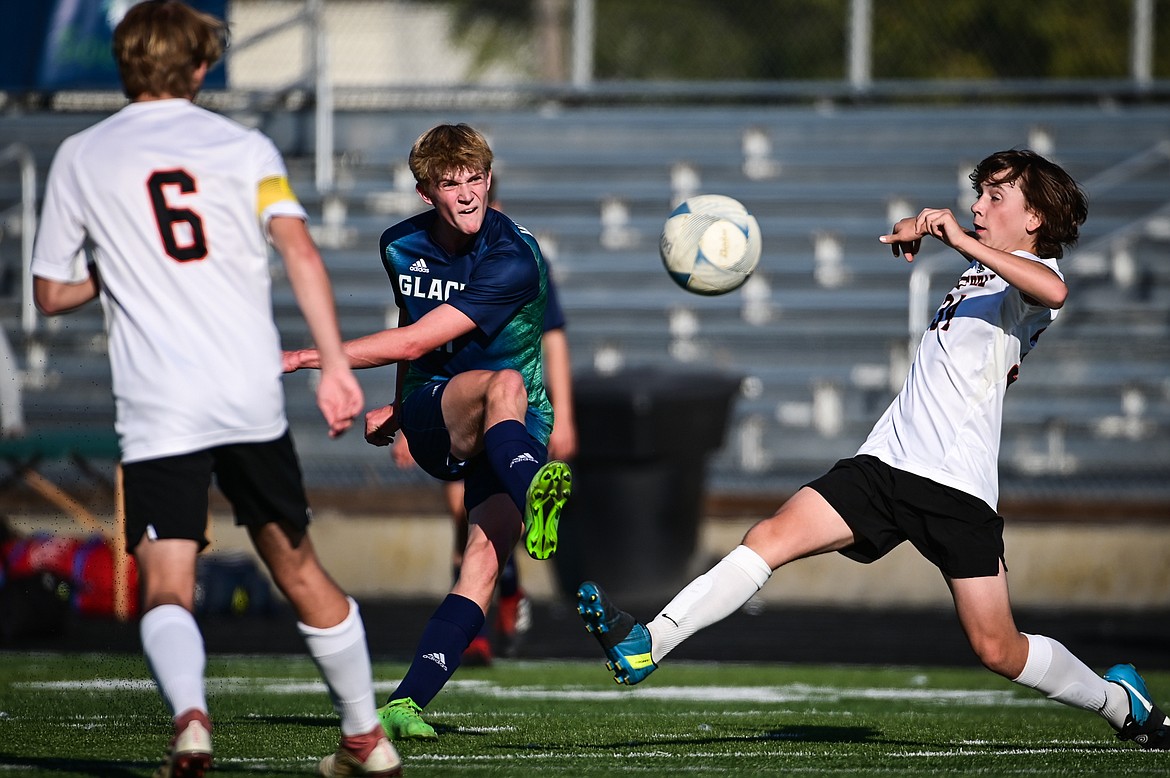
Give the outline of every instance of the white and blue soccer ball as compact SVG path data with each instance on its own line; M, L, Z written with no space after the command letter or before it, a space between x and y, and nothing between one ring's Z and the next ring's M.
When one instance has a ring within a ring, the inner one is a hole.
M759 263L762 246L758 222L739 201L724 195L706 194L688 198L672 212L665 223L660 240L660 256L671 278L680 286L690 292L703 295L719 295L732 291L745 283Z

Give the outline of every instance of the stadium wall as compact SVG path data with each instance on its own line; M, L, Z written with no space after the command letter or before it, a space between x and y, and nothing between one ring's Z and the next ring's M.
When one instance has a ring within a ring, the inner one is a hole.
M1153 523L1102 524L1014 522L1008 519L1005 535L1013 601L1018 607L1137 610L1167 607L1170 588L1170 527ZM442 514L352 515L328 509L317 512L311 536L324 564L342 587L359 598L396 598L441 597L450 587L451 520ZM950 606L949 593L938 572L906 544L873 565L860 565L834 553L794 563L765 587L759 596L763 604L888 608ZM698 549L692 561L693 573L701 573L740 541L753 519L706 518L701 524ZM534 599L547 601L561 598L553 565L518 555L524 587ZM234 526L229 515L214 515L210 553L254 553L243 530ZM21 533L50 532L66 535L80 531L65 518L33 514L10 515L12 526Z

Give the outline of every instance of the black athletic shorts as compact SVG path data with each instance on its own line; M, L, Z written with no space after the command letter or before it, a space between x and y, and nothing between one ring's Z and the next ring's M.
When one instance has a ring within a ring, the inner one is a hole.
M874 456L860 455L853 458L841 460L825 475L807 484L824 497L852 529L857 539L855 543L839 553L857 561L869 563L880 558L908 539L922 555L952 579L996 576L1004 559L1003 520L991 507L977 497L917 475L890 467Z
M496 475L485 453L481 452L466 461L454 460L451 455L451 442L441 408L442 397L447 385L447 381L434 381L417 388L407 396L400 406L401 417L400 424L401 431L407 438L412 456L418 465L431 476L446 481L465 480L464 505L468 511L493 495L507 492L505 485ZM544 459L547 455L545 445L530 436L533 445Z
M221 491L232 505L236 525L257 527L275 520L298 531L308 527L311 515L304 489L301 470L290 434L286 431L280 438L269 442L231 444L186 454L134 462L123 466L127 548L133 550L144 534L153 539L188 539L197 541L201 551L208 543L205 535L209 504L209 489L213 475Z

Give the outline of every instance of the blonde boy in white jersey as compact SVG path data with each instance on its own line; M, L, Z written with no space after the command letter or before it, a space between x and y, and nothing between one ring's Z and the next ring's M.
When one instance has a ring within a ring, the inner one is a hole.
M585 582L578 591L578 610L602 646L617 681L634 685L649 675L670 651L698 630L732 615L765 584L775 569L798 559L835 551L862 562L873 562L907 539L941 571L951 591L961 626L977 656L988 669L1070 706L1095 711L1108 720L1120 737L1148 748L1170 749L1170 719L1152 703L1144 682L1131 665L1117 665L1099 677L1056 640L1019 632L1014 622L1009 599L998 497L997 464L1004 391L1018 376L1020 362L1063 305L1068 290L1055 263L1076 240L1087 215L1086 200L1078 185L1063 169L1031 151L1003 151L985 158L969 176L979 199L972 205L973 229L963 229L950 209L929 209L901 221L881 241L912 262L924 236L932 236L956 250L970 265L944 300L924 336L904 386L854 458L839 461L830 472L801 489L771 517L756 524L736 549L683 590L646 626L612 604L595 582Z
M340 717L341 746L319 764L321 775L399 775L402 762L377 720L369 655L359 610L322 568L307 533L310 514L284 410L280 340L271 313L266 237L281 254L297 299L323 360L317 400L333 437L346 431L363 408L363 395L343 353L329 278L305 223L306 214L289 188L282 158L269 138L192 104L208 69L223 55L227 29L222 21L175 0L152 0L133 6L115 29L113 47L129 106L62 143L51 167L32 266L37 304L46 315L68 312L100 295L107 317L116 419L124 467L126 535L141 577L142 611L140 630L145 658L174 721L175 734L157 777L202 776L212 765L211 727L204 688L205 651L192 611L197 553L206 545L208 491L213 475L298 618L298 625ZM73 262L88 245L94 266L78 277Z

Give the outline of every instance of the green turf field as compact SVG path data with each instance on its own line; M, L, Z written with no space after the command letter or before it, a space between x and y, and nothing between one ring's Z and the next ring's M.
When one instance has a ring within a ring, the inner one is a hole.
M1032 775L1170 775L1170 752L1149 752L1118 742L1102 718L1060 706L981 670L693 663L671 663L637 688L615 686L600 661L497 662L491 669L462 669L427 712L440 734L438 741L400 743L409 776L804 775ZM148 776L161 757L170 732L164 711L140 657L129 655L0 653L0 776ZM295 657L238 657L212 655L208 665L217 776L280 776L313 774L317 760L336 746L336 721L311 662ZM377 664L375 670L381 699L406 668L401 664ZM1166 708L1170 672L1145 674L1157 700Z

